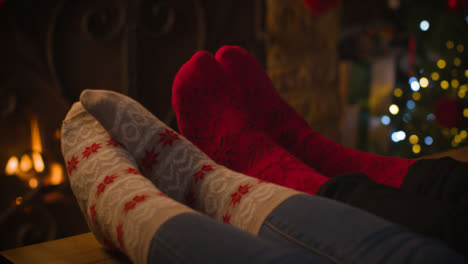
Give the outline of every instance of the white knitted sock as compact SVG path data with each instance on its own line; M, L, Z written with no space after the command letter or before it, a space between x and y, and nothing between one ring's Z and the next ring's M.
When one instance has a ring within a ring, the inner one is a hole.
M155 187L149 180L141 176L131 155L123 148L115 143L101 125L90 115L83 108L80 103L75 103L67 115L62 126L62 152L66 161L71 187L88 224L97 239L107 247L121 249L134 263L146 263L149 246L154 235L161 225L171 218L182 213L197 213L191 209L169 198Z
M97 119L116 141L122 144L138 162L144 175L149 177L152 182L165 193L179 202L186 203L216 219L230 224L253 234L257 234L266 217L280 204L286 199L300 192L253 178L230 170L217 164L186 139L172 130L133 99L115 92L100 90L85 90L82 94L80 100L86 110Z

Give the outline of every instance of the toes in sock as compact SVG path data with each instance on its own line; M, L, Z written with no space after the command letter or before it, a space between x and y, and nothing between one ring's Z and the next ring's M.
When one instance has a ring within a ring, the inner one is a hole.
M331 177L346 173L357 172L364 173L377 182L396 187L400 186L409 168L415 161L401 158L381 156L362 152L344 147L332 141L321 136L309 127L305 121L280 97L273 86L271 81L253 55L238 46L224 46L216 53L216 58L236 87L235 93L244 93L235 97L244 98L244 102L238 102L244 109L248 109L249 114L259 126L264 131L276 142L298 157L308 165L316 169L320 172Z
M217 162L237 171L265 180L298 190L314 194L328 178L318 173L304 164L298 159L272 141L267 134L257 129L255 124L251 121L247 112L243 111L238 95L219 64L212 55L206 52L198 52L182 67L176 76L173 86L173 104L180 130L184 136L188 138Z
M66 161L71 187L83 214L91 230L99 241L107 247L121 250L135 263L145 263L152 237L163 223L175 216L185 212L194 212L193 210L170 199L160 191L147 179L141 176L133 159L124 149L116 144L100 124L84 110L80 103L75 103L62 124L62 152Z

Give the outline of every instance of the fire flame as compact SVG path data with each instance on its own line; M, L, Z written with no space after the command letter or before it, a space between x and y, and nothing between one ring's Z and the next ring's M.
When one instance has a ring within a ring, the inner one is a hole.
M51 164L50 171L50 184L55 185L61 184L62 183L64 179L63 174L63 169L61 165L58 163L54 162Z
M38 152L33 152L32 155L33 162L35 171L39 173L43 172L45 167L43 159L40 153Z
M6 166L5 171L7 175L14 175L18 170L19 162L17 157L16 156L12 156L8 161Z
M29 155L27 154L23 154L21 157L19 167L21 171L26 172L27 172L32 169L33 163L32 165L32 161Z
M32 114L30 122L31 134L31 143L32 149L33 151L41 153L42 152L42 148L41 137L40 135L38 122L37 118L33 115Z

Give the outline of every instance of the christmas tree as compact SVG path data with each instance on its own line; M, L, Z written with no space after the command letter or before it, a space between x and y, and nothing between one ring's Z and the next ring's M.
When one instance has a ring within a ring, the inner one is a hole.
M390 126L391 154L400 156L413 158L435 153L462 146L468 145L468 60L467 56L468 24L468 0L409 0L401 3L399 9L393 11L398 30L404 34L405 44L397 68L396 86L393 92L393 102L389 107L389 113L381 117L382 124Z

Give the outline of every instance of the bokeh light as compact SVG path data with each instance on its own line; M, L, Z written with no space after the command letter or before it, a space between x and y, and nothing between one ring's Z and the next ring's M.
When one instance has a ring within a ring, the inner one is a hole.
M411 135L409 138L409 142L412 144L417 144L419 140L419 137L416 135Z
M427 146L428 144L428 146L433 144L433 138L430 136L426 136L428 137L425 137L424 141Z
M430 27L430 23L426 20L422 20L420 23L420 29L423 31L427 31Z
M415 102L412 100L408 100L406 104L407 108L412 110L413 109L415 108Z
M389 111L390 113L394 115L397 115L399 111L399 109L397 105L396 104L392 104L391 106L390 104Z
M417 154L420 153L421 149L421 146L418 144L414 144L416 145L413 145L412 149L413 153Z
M381 118L381 123L385 125L389 125L391 121L390 117L386 115L383 115Z
M449 85L448 81L444 80L442 81L441 81L440 85L442 89L448 89Z
M399 98L400 97L404 94L403 93L402 89L398 88L397 87L394 91L394 96Z
M446 42L446 45L447 49L453 49L455 45L454 42L449 40L449 41Z
M440 69L444 69L446 66L446 61L442 59L440 59L437 61L437 65Z
M420 86L423 88L424 88L428 87L429 83L429 80L425 77L424 77L420 79L419 82Z

